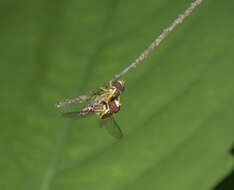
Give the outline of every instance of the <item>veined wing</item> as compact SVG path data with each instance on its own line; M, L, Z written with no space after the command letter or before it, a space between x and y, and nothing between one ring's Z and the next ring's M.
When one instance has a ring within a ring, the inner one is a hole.
M105 127L109 134L114 137L118 139L122 138L123 136L123 134L118 124L112 116L111 116L108 118L104 119L100 121L101 123L100 122L101 127Z

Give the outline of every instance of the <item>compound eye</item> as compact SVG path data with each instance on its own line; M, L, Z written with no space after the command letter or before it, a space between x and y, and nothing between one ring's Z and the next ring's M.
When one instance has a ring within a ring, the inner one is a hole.
M118 82L114 82L113 85L115 87L120 91L123 92L125 88L124 87L124 83L121 81L116 81Z
M108 103L109 107L111 112L117 113L118 112L120 108L118 104L117 106L115 101L112 101Z

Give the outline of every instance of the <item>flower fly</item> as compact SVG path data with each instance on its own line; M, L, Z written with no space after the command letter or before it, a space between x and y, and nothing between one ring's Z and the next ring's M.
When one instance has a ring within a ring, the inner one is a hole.
M115 120L113 116L113 114L117 113L120 109L121 104L120 103L120 93L123 92L124 88L124 82L122 81L118 81L114 82L110 81L110 88L106 88L102 87L102 93L98 94L95 98L93 102L92 102L86 106L80 111L73 112L69 112L62 114L62 116L67 117L82 117L94 114L97 114L101 120L100 122L100 126L103 127L104 126L107 130L110 135L114 137L119 139L123 136L122 132L118 124Z

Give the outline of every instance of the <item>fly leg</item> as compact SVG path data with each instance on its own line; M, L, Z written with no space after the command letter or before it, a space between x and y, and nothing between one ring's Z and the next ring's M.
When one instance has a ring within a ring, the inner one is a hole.
M110 88L109 93L106 99L106 103L108 103L116 92L118 90L115 88L111 88L113 87L113 83L111 79L109 82L109 86Z
M100 119L102 119L104 115L106 115L109 111L107 108L106 110L102 110L102 111L99 115Z
M117 97L120 107L122 104L120 102L120 96L118 96L118 99Z
M110 80L109 83L109 87L112 88L112 80Z
M95 112L99 115L100 119L104 119L103 118L107 113L108 115L109 110L106 106L106 104L104 101L102 104L98 104L95 108Z
M112 85L113 87L112 82L112 80L110 80L109 83L109 89L105 87L104 86L100 88L104 93L99 96L106 96L105 101L107 103L108 105L108 103L116 92L116 91L115 87L113 90Z
M107 87L103 86L99 88L101 89L101 90L105 92L108 92L109 90L108 91ZM109 86L108 87L111 88L112 88L113 84L112 86L112 80L109 81Z

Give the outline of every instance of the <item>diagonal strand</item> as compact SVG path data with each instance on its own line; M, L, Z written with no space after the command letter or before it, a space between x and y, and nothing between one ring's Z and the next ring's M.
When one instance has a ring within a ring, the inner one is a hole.
M171 32L174 30L175 26L183 22L184 19L192 12L195 7L199 5L202 1L203 0L197 0L190 4L190 6L183 12L185 13L180 14L172 23L169 27L165 28L161 34L150 44L146 50L141 53L139 57L134 60L130 65L121 72L120 73L115 75L115 77L111 80L117 80L122 76L125 74L131 69L135 67L136 67L136 65L142 62L156 46L159 46L160 42Z
M159 45L164 38L171 32L172 32L177 25L183 22L186 17L189 16L194 9L196 7L204 0L195 0L195 1L191 3L189 7L172 22L169 26L170 27L165 28L161 34L150 44L146 50L141 53L139 57L138 57L127 67L124 70L118 74L116 74L112 80L112 81L116 81L117 80L122 76L126 74L127 72L135 67L145 59L151 52L155 47L159 46ZM58 108L65 106L69 104L72 104L76 102L82 103L82 102L90 100L92 97L100 93L101 89L101 87L93 91L87 95L82 95L78 97L70 99L64 100L66 101L56 103L55 107L56 106ZM110 82L106 82L102 87L108 87L109 83Z

